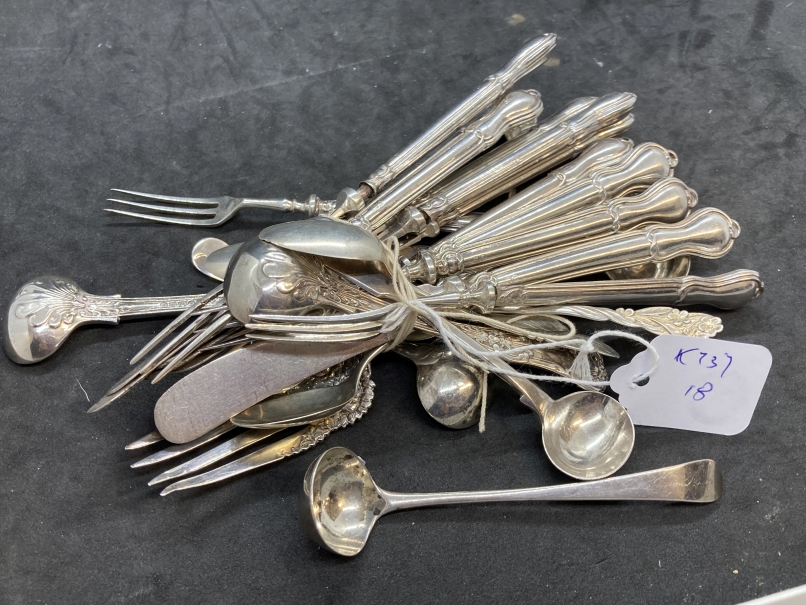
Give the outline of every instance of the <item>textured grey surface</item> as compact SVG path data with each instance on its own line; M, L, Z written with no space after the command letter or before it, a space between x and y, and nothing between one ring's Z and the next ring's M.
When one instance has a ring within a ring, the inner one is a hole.
M676 151L682 159L677 174L700 193L700 206L717 205L741 223L744 231L728 258L694 263L697 273L712 274L740 267L759 269L768 286L765 295L741 311L723 314L726 338L769 346L775 361L750 428L735 438L639 428L635 452L624 471L637 471L703 457L717 458L725 470L725 495L720 503L704 507L617 504L495 505L405 512L383 519L362 556L345 561L318 550L303 533L296 516L296 491L316 450L212 489L161 498L145 483L158 472L127 468L139 455L123 452L122 445L152 430L151 410L165 384L143 386L99 415L82 413L121 374L129 357L165 324L158 320L80 329L54 358L28 368L0 359L0 603L63 603L388 602L735 603L806 582L806 512L802 301L805 259L802 206L805 154L803 35L806 19L802 1L628 2L391 2L359 0L320 2L39 2L4 3L0 19L0 249L3 305L24 279L48 272L73 276L88 292L154 295L208 291L213 284L193 271L188 258L192 244L205 234L241 242L271 220L250 210L216 232L149 225L105 215L103 198L110 187L189 195L333 195L341 186L356 184L500 66L530 37L549 30L560 34L554 66L541 68L521 84L542 90L547 116L574 97L625 90L637 93L635 141L654 140ZM328 439L362 454L382 486L402 490L503 488L561 482L540 451L536 420L501 382L493 381L487 433L451 432L431 422L416 400L413 366L392 354L373 361L376 401L366 419Z

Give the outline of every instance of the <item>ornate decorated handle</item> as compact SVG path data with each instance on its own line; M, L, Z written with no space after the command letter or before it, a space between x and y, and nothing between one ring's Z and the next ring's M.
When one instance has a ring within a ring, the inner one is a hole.
M244 198L241 204L242 207L257 208L267 209L287 213L299 213L304 214L308 217L314 217L322 215L329 215L334 209L335 205L335 201L330 201L322 200L313 193L307 200L301 202L295 199L264 199L266 200Z
M484 84L435 123L419 137L363 181L374 193L378 193L396 177L445 140L455 131L502 96L521 78L543 63L556 44L556 34L546 34L531 41L522 48L515 57L500 70L488 78Z
M640 195L614 199L606 205L580 211L551 221L537 229L514 233L510 237L489 242L479 241L450 247L440 246L419 251L414 261L404 267L409 279L435 283L437 277L471 270L475 272L504 264L511 264L540 250L613 233L622 232L646 222L672 223L682 220L697 201L696 193L677 178L662 179Z
M495 285L504 287L513 285L567 280L580 276L642 263L659 262L684 255L690 255L708 258L719 258L728 253L740 231L739 225L720 210L710 208L696 211L685 220L672 226L652 225L617 235L575 245L566 246L534 258L493 270L488 274Z
M373 232L379 232L386 223L426 191L474 157L490 147L501 138L506 131L535 123L542 106L539 94L534 91L516 91L509 94L490 112L482 118L464 128L461 133L405 178L380 194L351 221Z
M608 321L625 326L639 328L654 334L672 334L708 338L713 337L723 329L721 319L704 313L695 313L668 307L654 307L636 310L623 308L615 309L576 305L549 307L540 310L549 313L577 317L595 321Z
M585 143L597 133L599 129L619 120L629 113L635 102L635 95L628 93L616 93L605 96L553 127L545 130L539 129L506 144L476 161L447 182L416 203L417 209L428 217L429 221L440 225L472 210L512 188L558 165L578 153L578 145Z
M722 309L738 309L762 294L764 285L757 272L750 270L737 270L720 275L708 277L689 276L672 278L567 282L529 286L517 286L498 289L495 304L496 310L516 312L526 307L573 305L684 305L703 304Z
M122 318L177 314L191 307L207 295L206 294L170 297L122 298L118 296L97 296L86 293L72 279L61 277L41 277L27 283L19 289L11 301L4 326L4 344L7 355L14 361L21 364L29 364L38 362L53 354L76 327L88 323L106 323L117 324Z
M447 244L473 241L479 239L487 239L496 226L508 223L515 214L523 212L524 204L528 204L530 200L537 200L545 198L560 189L589 176L597 170L607 166L621 164L634 148L631 140L609 138L592 143L579 157L557 169L527 189L530 193L516 195L485 213L473 225L448 238L442 238L441 243Z

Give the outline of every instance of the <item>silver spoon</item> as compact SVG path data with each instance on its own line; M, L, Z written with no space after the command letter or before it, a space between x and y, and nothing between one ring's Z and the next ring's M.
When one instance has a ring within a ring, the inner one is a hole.
M719 499L722 491L721 474L715 461L706 459L644 472L592 482L522 489L479 491L472 492L406 493L386 491L376 485L362 459L346 448L336 447L328 450L316 459L307 470L299 497L299 511L302 523L312 539L327 550L345 556L355 556L363 549L377 520L384 515L398 510L421 507L493 502L542 501L583 501L644 500L695 503L710 503Z
M422 405L429 416L444 426L455 429L464 429L479 423L481 409L483 372L477 368L459 360L442 344L418 344L403 342L394 350L412 361L417 365L417 390Z
M352 366L349 377L337 385L313 388L271 397L230 418L232 424L246 428L259 429L282 428L304 425L331 416L339 411L353 399L358 391L361 378L370 361L382 351L384 347L378 347L361 355L357 363Z

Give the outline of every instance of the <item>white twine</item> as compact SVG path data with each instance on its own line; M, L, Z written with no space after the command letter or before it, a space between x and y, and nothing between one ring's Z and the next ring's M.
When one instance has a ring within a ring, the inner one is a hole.
M399 302L390 304L380 332L396 334L387 348L392 349L405 339L412 330L418 317L422 317L432 324L449 350L461 360L477 367L483 371L525 379L569 383L581 386L598 387L609 386L610 381L596 381L592 379L588 356L595 351L594 342L602 338L613 336L625 338L641 343L653 357L653 363L648 370L632 378L633 385L654 374L661 360L656 350L645 338L620 330L607 330L596 332L587 339L573 338L541 343L535 343L507 349L490 350L467 345L452 334L447 325L450 318L466 319L482 323L512 332L513 326L490 318L468 313L438 312L419 299L415 287L409 282L397 261L399 250L398 241L391 237L387 244L389 252L388 266L392 274L392 283ZM535 350L554 348L565 346L579 347L579 352L569 370L570 374L577 377L538 375L516 371L512 368L504 369L492 364L489 360Z

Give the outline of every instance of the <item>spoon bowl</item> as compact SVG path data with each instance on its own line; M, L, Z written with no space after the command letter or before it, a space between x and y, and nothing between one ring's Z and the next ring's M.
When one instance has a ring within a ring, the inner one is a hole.
M403 342L394 350L413 361L417 367L417 389L421 404L430 417L444 426L454 429L464 429L475 425L480 421L483 371L458 359L443 344L416 344Z
M584 480L597 479L611 475L623 466L632 452L635 437L634 426L626 410L616 399L599 392L581 391L573 393L554 401L545 407L542 417L542 434L544 447L552 462L558 469L572 477Z
M346 556L354 556L363 549L375 524L388 508L388 502L383 492L375 483L361 458L345 448L337 447L327 451L312 464L306 473L299 499L299 514L304 527L311 537L325 549Z

